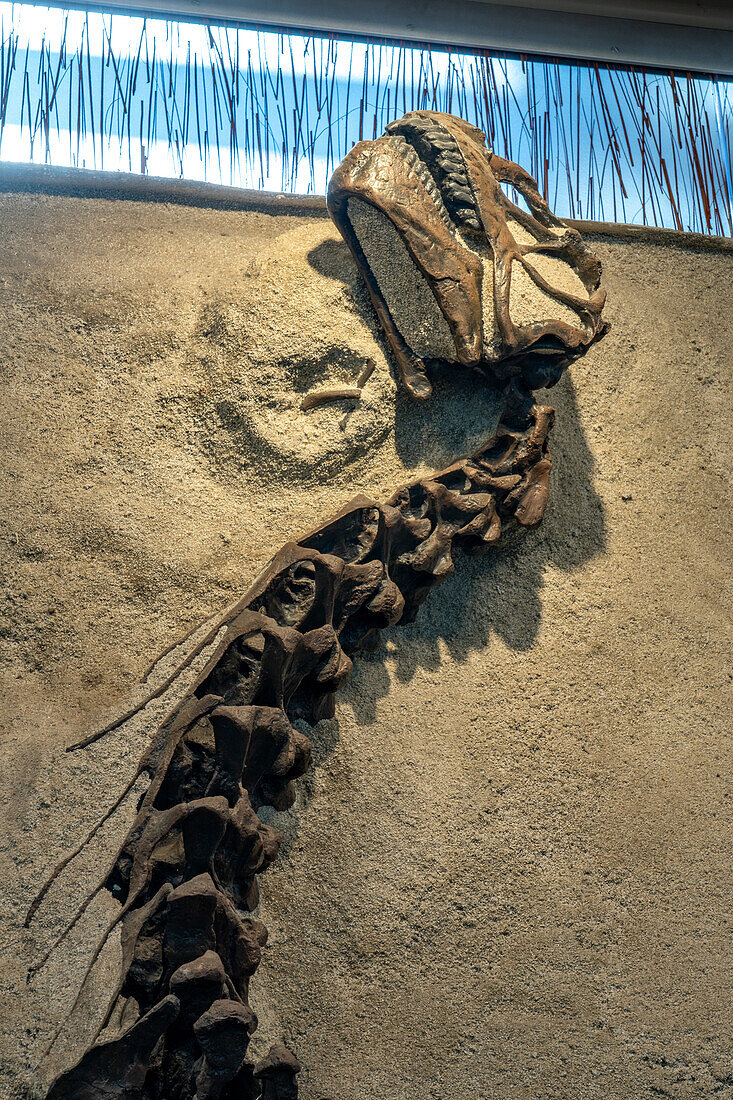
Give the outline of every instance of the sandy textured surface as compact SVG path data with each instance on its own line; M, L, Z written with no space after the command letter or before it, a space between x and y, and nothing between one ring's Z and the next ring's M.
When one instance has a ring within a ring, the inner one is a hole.
M612 331L546 399L557 408L552 495L544 525L511 550L461 565L412 626L394 631L383 650L357 664L334 721L315 730L316 764L291 812L276 817L287 838L281 858L263 877L261 913L272 935L251 993L262 1024L258 1044L285 1038L303 1060L302 1100L602 1100L729 1100L733 1095L733 917L729 660L731 253L603 237L596 242L606 268ZM30 985L25 976L102 871L134 807L134 794L52 894L30 933L20 929L25 908L49 869L124 788L155 715L81 754L65 754L62 747L134 692L153 656L237 596L288 534L310 527L359 489L383 496L411 470L441 464L491 430L496 403L464 378L422 408L400 401L346 249L325 220L116 201L0 196L0 342L4 616L0 630L3 706L3 1016L0 1096L27 1096L83 1042L116 969L113 944L51 1060L36 1073L43 1046L75 996L96 931L114 907L104 894ZM304 392L352 382L370 357L378 364L359 401L300 412Z
M450 361L457 361L456 347L450 329L426 278L415 264L405 244L391 221L381 210L359 199L350 199L347 204L348 217L398 330L414 354L421 358L441 358Z
M459 362L451 332L426 279L413 261L406 246L388 217L375 207L359 199L349 199L348 217L399 331L418 358L440 358L450 362ZM579 324L579 314L539 288L519 262L512 265L510 300L510 316L513 324L519 326L550 318L564 322L574 327ZM497 330L493 289L493 253L486 239L458 232L456 236L460 243L479 257L483 267L482 291L484 344L487 354L499 355L501 338ZM558 290L587 302L588 294L579 276L565 260L542 254L532 254L528 259L537 272ZM517 244L535 244L537 239L515 221L508 219Z

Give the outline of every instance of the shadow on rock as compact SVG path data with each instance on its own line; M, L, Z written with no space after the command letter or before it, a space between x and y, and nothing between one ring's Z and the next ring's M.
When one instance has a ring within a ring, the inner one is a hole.
M602 503L592 484L594 461L579 422L574 386L567 374L552 392L538 398L556 407L556 421L550 443L553 465L550 497L544 520L537 530L510 534L506 545L475 559L458 556L454 575L426 600L414 623L396 629L391 636L395 643L395 674L402 682L410 682L418 668L437 671L442 663L441 641L455 662L464 662L471 652L486 648L493 634L514 651L529 651L535 642L541 625L543 576L548 567L571 573L604 549L606 540ZM385 649L366 658L370 691L345 689L359 721L374 722L378 700L390 691L390 675L384 664ZM354 667L353 684L359 686L361 658Z
M437 361L428 361L428 372L434 388L432 397L424 402L417 402L399 391L394 418L395 447L400 458L407 467L428 466L442 467L478 448L496 429L503 405L501 390L495 386L479 371ZM310 251L307 258L311 266L323 276L341 281L352 294L353 306L373 332L383 349L392 374L396 379L396 372L389 348L375 314L365 285L345 243L327 240ZM363 488L355 484L354 492Z
M454 661L465 661L470 652L484 648L494 633L512 650L529 651L538 636L542 614L541 591L548 566L570 573L604 549L606 541L602 504L592 485L594 461L580 425L574 386L568 373L553 390L538 394L538 402L553 405L557 419L549 442L553 463L550 497L544 520L538 530L513 534L495 551L473 560L459 554L454 575L436 592L430 595L414 623L397 629L392 636L396 644L396 674L404 683L412 679L418 667L436 671L441 665L440 640L446 645ZM408 466L442 452L445 465L468 453L492 435L501 414L501 396L478 372L446 367L433 371L434 396L422 405L400 396L396 410L395 437L397 451ZM390 676L384 664L385 649L381 647L375 654L360 657L355 664L352 683L358 684L361 666L367 665L371 692L346 691L360 721L375 721L377 700L389 692ZM353 285L355 266L346 244L328 239L308 253L308 263L323 275ZM478 410L484 430L480 440L465 431L466 409L474 420ZM376 324L365 287L363 295L355 296L356 307L369 314L369 324Z
M347 284L351 284L354 280L356 266L347 245L343 241L331 239L326 239L310 251L307 256L307 260L311 267L320 274L328 278L338 279ZM368 295L365 286L363 286L364 296ZM358 284L363 285L360 278Z

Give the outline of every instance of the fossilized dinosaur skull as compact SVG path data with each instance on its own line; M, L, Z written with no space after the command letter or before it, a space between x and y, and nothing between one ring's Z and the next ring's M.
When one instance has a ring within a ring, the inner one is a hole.
M425 365L434 360L480 368L501 381L515 378L523 390L555 384L565 366L588 348L607 328L601 317L606 292L600 287L601 265L578 233L553 215L530 176L518 166L495 155L488 149L482 131L455 116L418 110L389 125L380 139L359 143L334 172L328 189L328 208L362 272L381 323L396 358L403 384L414 397L425 400L432 392ZM501 189L504 182L520 193L530 212L513 203Z

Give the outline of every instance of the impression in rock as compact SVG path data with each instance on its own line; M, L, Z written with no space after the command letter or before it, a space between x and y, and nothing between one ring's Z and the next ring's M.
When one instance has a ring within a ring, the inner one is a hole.
M432 587L451 575L456 550L479 555L497 544L506 530L536 527L542 518L549 490L551 408L533 404L532 389L555 383L564 368L604 333L600 265L578 234L553 217L527 173L487 151L483 135L457 117L417 111L390 125L382 138L356 146L335 172L329 188L328 209L357 261L406 390L421 401L430 398L434 371L468 368L503 390L503 412L497 431L473 454L398 489L382 504L360 495L329 521L278 551L261 575L147 700L160 695L203 653L207 653L189 691L156 732L126 793L143 774L150 781L135 820L114 862L88 896L107 888L121 905L90 957L87 978L113 928L121 925L122 967L94 1044L50 1086L49 1100L98 1100L99 1096L155 1100L286 1100L297 1095L298 1060L280 1044L255 1066L246 1055L257 1020L247 996L268 932L251 914L258 902L257 877L277 855L281 836L257 816L263 805L285 811L295 799L294 782L309 767L311 742L292 725L298 718L312 725L334 713L334 694L349 676L355 653L378 646L382 629L413 619ZM89 838L59 865L38 894L26 918L30 924L56 878ZM82 914L87 901L33 969L36 973ZM129 718L133 710L71 748L90 744ZM524 197L529 214L506 197L500 184L509 183ZM339 397L339 392L309 395L303 407Z

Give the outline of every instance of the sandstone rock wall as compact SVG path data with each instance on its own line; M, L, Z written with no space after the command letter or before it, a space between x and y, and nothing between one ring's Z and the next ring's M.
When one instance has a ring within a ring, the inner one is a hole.
M733 1051L730 1040L731 784L729 654L730 290L733 254L680 236L603 234L593 241L605 264L612 331L543 401L556 407L551 498L543 526L500 555L461 563L455 577L433 595L414 625L394 631L383 649L358 663L335 719L315 730L316 764L291 811L276 817L287 843L262 882L261 915L272 935L251 990L261 1048L283 1038L301 1057L303 1100L539 1098L636 1100L666 1095L682 1100L733 1096ZM498 403L468 379L446 380L423 408L401 400L351 260L331 224L320 216L9 191L0 195L0 340L3 614L0 629L3 749L2 914L5 979L0 1092L29 1096L82 1046L118 965L114 944L51 1060L35 1070L45 1042L76 990L93 937L114 905L103 895L45 969L27 986L25 972L100 873L134 812L134 795L51 895L37 927L22 933L23 911L50 868L119 793L146 743L155 715L77 755L62 750L97 719L130 700L152 658L236 597L288 536L311 527L361 490L382 498L409 475L442 465L492 433ZM306 392L351 384L371 359L376 365L359 399L299 409Z

